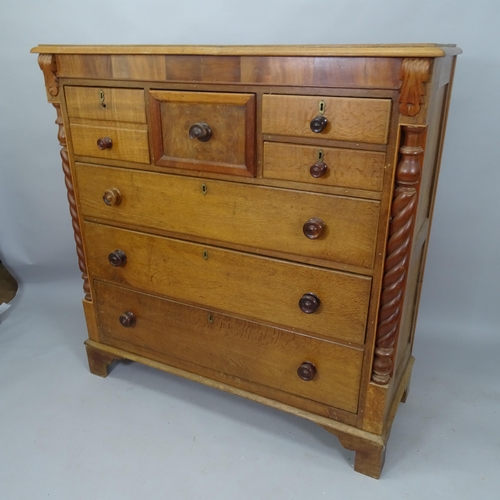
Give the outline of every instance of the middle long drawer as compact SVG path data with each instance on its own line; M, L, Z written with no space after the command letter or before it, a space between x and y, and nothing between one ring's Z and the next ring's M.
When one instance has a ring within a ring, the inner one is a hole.
M76 170L82 212L84 216L168 231L182 235L199 237L220 242L248 246L253 248L327 260L369 268L373 267L380 203L376 201L229 182L210 179L194 179L188 177L77 163Z
M371 278L263 257L245 253L127 230L89 222L84 222L84 231L89 272L91 277L128 285L134 288L155 293L188 303L205 306L262 322L285 326L291 329L319 335L324 337L341 339L362 344L364 340L371 283Z

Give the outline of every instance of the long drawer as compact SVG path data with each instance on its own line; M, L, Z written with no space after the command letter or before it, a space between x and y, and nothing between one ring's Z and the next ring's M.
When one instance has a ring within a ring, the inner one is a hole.
M101 342L142 354L145 349L150 357L175 365L177 359L198 365L242 379L306 398L351 412L356 412L357 408L363 353L362 349L356 349L294 333L248 322L222 314L189 306L95 281L96 307Z
M373 266L380 204L376 201L274 188L206 179L199 179L118 168L77 164L76 171L83 216L128 223L147 228L156 228L185 235L248 246L255 248L323 259L370 268ZM102 199L107 196L109 205ZM314 238L306 237L304 231Z
M309 266L168 238L86 222L84 226L88 266L91 277L126 285L192 304L209 307L251 319L283 326L296 330L360 343L364 341L371 282L371 278Z

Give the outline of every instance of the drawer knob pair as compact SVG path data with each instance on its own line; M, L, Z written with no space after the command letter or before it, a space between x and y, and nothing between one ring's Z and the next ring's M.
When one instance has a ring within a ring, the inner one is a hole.
M328 120L325 116L319 115L314 118L310 123L310 127L312 132L316 133L320 133L325 130L328 124Z
M99 138L97 141L97 147L101 150L111 149L113 145L113 142L111 138L107 137L102 137L104 138Z
M317 311L321 303L320 299L315 294L311 293L305 293L299 301L299 307L301 311L307 314L311 314Z
M297 370L297 373L300 378L305 381L309 381L313 380L315 376L317 371L315 366L312 363L308 362L303 362L299 367Z
M321 237L324 233L326 225L322 219L315 217L313 217L303 224L303 232L306 237L310 239L317 239Z
M108 260L110 264L114 267L123 267L125 266L127 261L127 257L124 251L118 249L108 255Z
M111 188L106 190L103 194L103 202L109 206L116 206L120 204L122 198L121 195L120 191L116 188Z
M189 129L189 137L192 139L197 139L200 141L205 142L209 141L212 136L212 131L210 127L207 123L203 122L199 122L192 125Z
M123 327L128 328L134 326L136 321L136 318L133 312L129 311L128 311L119 316L119 321L120 323Z
M320 178L325 175L328 169L327 165L323 162L322 161L318 161L318 162L311 166L310 169L310 175L314 178Z

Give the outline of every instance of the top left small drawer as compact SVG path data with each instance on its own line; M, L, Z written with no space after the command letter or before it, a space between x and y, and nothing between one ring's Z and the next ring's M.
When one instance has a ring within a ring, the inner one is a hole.
M139 89L123 89L88 87L78 87L66 86L65 93L67 110L69 118L79 118L83 119L113 121L127 123L146 124L146 118L144 96L144 91Z
M70 125L73 150L74 154L91 162L95 161L104 162L111 160L147 164L150 160L148 137L148 129L145 109L144 94L143 89L130 89L66 86L65 91L66 104Z

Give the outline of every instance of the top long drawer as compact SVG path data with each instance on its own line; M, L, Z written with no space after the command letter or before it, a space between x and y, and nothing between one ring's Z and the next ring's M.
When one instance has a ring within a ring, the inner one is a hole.
M185 235L256 248L258 252L267 250L339 262L369 268L373 266L380 202L337 196L304 192L207 179L194 179L188 177L76 163L76 171L82 212L84 216L163 230Z

